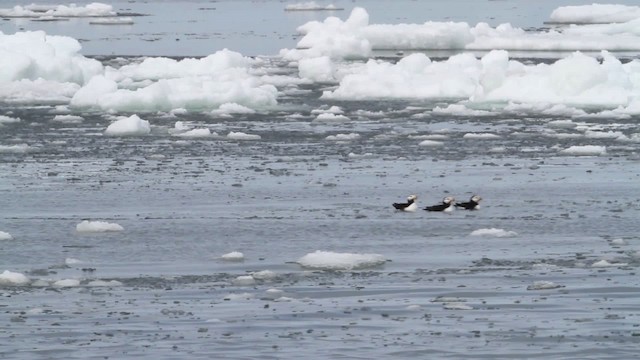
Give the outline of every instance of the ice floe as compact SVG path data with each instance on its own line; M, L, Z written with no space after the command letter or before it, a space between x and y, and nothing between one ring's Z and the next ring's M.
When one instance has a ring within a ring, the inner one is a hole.
M369 15L365 9L356 6L345 21L335 17L328 17L323 22L315 21L308 22L297 29L303 36L294 50L283 49L280 54L287 59L295 60L325 56L336 58L369 58L373 50L387 49L392 50L454 49L465 50L492 50L497 49L531 51L614 50L640 50L638 35L631 30L635 28L635 23L630 23L623 27L619 24L595 25L577 26L560 31L551 29L545 31L529 32L507 23L492 27L486 23L479 23L474 26L464 22L437 22L429 21L422 24L369 24Z
M329 11L342 10L345 8L340 8L335 6L334 4L322 5L319 4L314 1L309 1L311 2L306 2L291 4L285 6L285 11L318 11L327 10Z
M605 259L603 259L592 264L591 267L598 268L615 267L622 266L626 266L629 264L625 263L610 262Z
M606 146L590 145L576 145L559 151L559 154L563 155L576 156L599 156L606 155L607 151L606 150Z
M326 137L326 140L333 141L350 141L360 139L361 136L357 133L350 133L346 134L342 134L330 135Z
M535 281L533 284L528 286L526 290L544 290L555 289L565 287L562 285L560 285L550 281Z
M27 144L16 144L14 145L0 145L0 153L25 153L30 151L34 149L35 148L33 148Z
M250 286L255 284L256 282L254 277L250 275L243 275L235 278L232 282L234 285L239 286Z
M378 266L384 264L386 261L385 257L379 254L338 253L334 252L317 250L304 256L297 260L298 263L305 268L327 270L354 270Z
M34 4L23 6L17 5L12 8L6 8L0 9L0 17L32 17L36 18L41 17L109 17L117 15L112 6L104 3L93 2L83 6L79 6L73 3L69 5L40 5Z
M61 279L63 280L58 280L53 283L52 285L56 287L76 287L80 285L80 280L76 279Z
M423 140L418 144L419 146L430 147L439 147L444 146L444 142L440 141L432 140Z
M617 4L601 4L595 3L590 5L564 6L556 8L550 15L550 21L554 23L578 24L599 23L615 23L626 22L640 18L640 7Z
M72 115L56 115L52 120L52 121L61 123L70 124L76 124L80 123L84 121L84 118L80 116Z
M231 131L227 136L228 139L233 140L242 140L240 141L247 140L249 141L254 140L260 140L262 136L255 134L249 134L242 132L235 132Z
M227 261L235 262L242 261L245 259L244 255L242 252L234 251L229 253L228 253L221 256L221 259Z
M30 283L30 279L22 273L14 272L7 270L3 271L5 272L0 273L0 286L8 286L25 285Z
M3 115L0 115L0 127L2 124L17 123L21 121L21 119L19 118L15 118Z
M92 280L87 283L86 286L91 287L113 287L122 286L123 284L122 282L115 280L106 281L104 280Z
M105 131L105 135L120 136L130 136L145 135L151 133L151 128L149 122L140 118L139 116L134 114L129 117L122 117L117 120L108 126Z
M179 133L173 135L185 138L205 138L213 136L217 136L217 134L210 131L211 130L207 128L204 128L200 129L194 129Z
M499 135L490 133L467 133L463 135L464 140L465 139L482 140L493 140L502 138Z
M91 221L85 220L76 225L76 232L87 233L112 232L123 231L124 229L122 226L116 223L112 223L101 221Z
M13 237L10 233L2 231L0 231L0 240L12 240L13 238Z
M469 236L478 236L499 237L499 238L506 237L514 237L518 235L518 233L513 231L508 231L503 229L495 228L481 228L483 229L478 229L471 232Z
M112 17L108 18L100 18L91 20L89 23L95 25L131 25L135 24L133 18L129 17Z

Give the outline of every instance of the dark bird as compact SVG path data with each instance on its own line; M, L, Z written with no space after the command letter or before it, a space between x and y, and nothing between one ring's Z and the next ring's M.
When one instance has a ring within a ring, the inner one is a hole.
M470 201L461 203L455 203L455 206L467 210L476 210L480 209L480 205L479 204L482 199L481 197L477 195L473 195L470 199Z
M431 206L429 206L425 207L424 210L429 211L451 212L454 208L455 200L453 197L445 197L442 202L443 203Z
M417 201L417 196L415 195L411 195L407 197L407 202L405 203L393 203L393 207L398 210L409 212L414 212L417 208L416 199Z

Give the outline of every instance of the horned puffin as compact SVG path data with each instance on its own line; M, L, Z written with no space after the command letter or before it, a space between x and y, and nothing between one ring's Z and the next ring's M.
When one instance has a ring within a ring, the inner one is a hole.
M481 197L477 195L473 195L470 199L470 201L461 203L455 203L455 206L466 210L476 210L480 209L480 204L479 204L482 199Z
M453 211L454 209L455 199L452 197L445 197L442 202L441 204L434 205L425 207L424 210L429 211L433 211L446 212L448 213Z
M417 208L416 199L417 201L417 195L411 195L407 197L407 202L405 203L393 203L393 207L398 210L403 211L409 212L413 212L418 209Z

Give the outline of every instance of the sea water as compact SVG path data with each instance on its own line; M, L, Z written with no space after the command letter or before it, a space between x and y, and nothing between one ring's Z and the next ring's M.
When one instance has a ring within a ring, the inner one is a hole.
M612 118L503 112L489 116L431 111L448 106L448 100L321 100L328 84L308 82L291 91L282 85L276 109L219 116L198 112L149 112L139 115L153 126L144 136L105 136L113 117L101 111L70 111L55 104L1 104L5 119L0 130L0 230L5 233L0 246L0 353L3 358L241 358L489 358L634 358L640 339L637 268L640 264L638 227L640 175L637 116ZM135 21L154 23L133 38L134 47L109 35L101 41L92 31L82 46L87 54L196 56L216 52L225 41L235 41L244 54L275 53L290 37L296 25L327 14L283 14L284 2L221 2L116 3L118 8L154 14ZM255 25L265 37L263 48L252 32L229 32L214 42L211 36L186 47L182 25L160 24L171 12L198 24L202 14L214 14L227 6L237 9L239 22L253 15L249 9L267 7L296 24ZM391 8L396 16L377 10L390 2L362 2L379 22L442 20L447 16L472 22L481 14L434 2L435 17L417 11L415 2L401 2ZM474 193L483 197L480 211L457 210L452 213L396 212L391 205L412 194L417 194L419 207L437 204L447 195L466 202ZM496 17L528 19L540 8L520 1L485 2L486 7L509 8ZM175 137L178 120L191 129L209 129L217 134L201 137ZM272 61L259 65L273 73L295 77L296 71L285 62ZM339 106L347 121L316 121L331 106ZM141 39L155 33L153 26L164 27L160 39L140 48ZM141 59L103 57L104 63L135 64ZM319 265L309 267L305 255L320 255ZM93 232L77 231L83 221L93 222ZM61 111L80 118L52 121ZM29 278L26 285L17 282L15 272ZM544 2L547 16L556 3ZM4 31L21 20L3 22ZM111 224L103 233L97 221ZM353 266L339 268L337 258ZM227 136L231 133L260 136Z

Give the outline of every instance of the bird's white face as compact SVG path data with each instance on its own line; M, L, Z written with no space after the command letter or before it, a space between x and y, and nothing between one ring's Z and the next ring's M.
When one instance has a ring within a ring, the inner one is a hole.
M451 204L456 200L452 197L445 197L443 200L444 203L447 204Z
M473 195L475 196L472 196L471 200L477 203L481 201L483 199L479 196L477 195Z
M417 195L411 195L407 197L407 200L412 201L410 200L415 200L417 199Z

